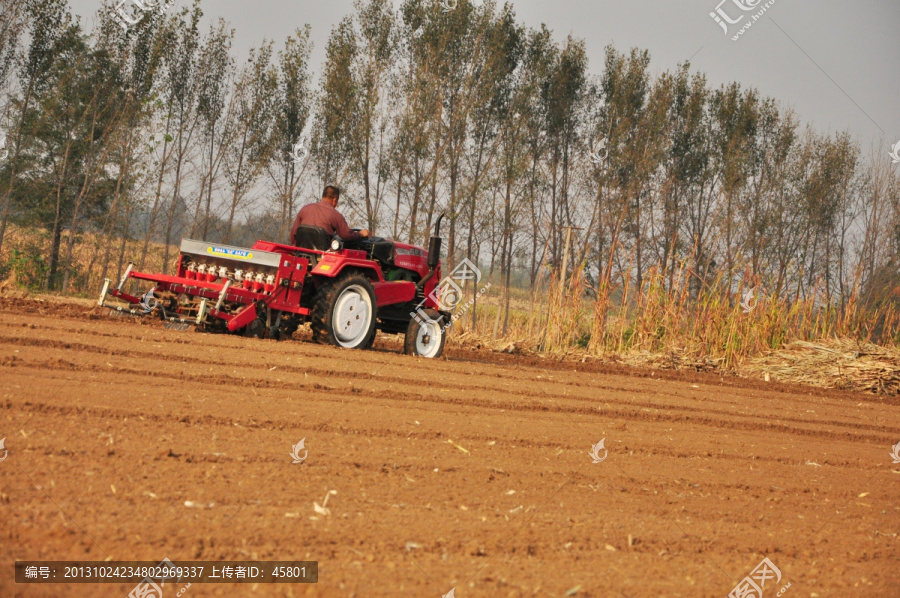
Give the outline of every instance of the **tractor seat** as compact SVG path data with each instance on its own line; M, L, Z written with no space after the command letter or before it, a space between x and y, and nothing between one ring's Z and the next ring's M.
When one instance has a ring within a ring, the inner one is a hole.
M296 231L293 246L323 251L327 251L330 247L331 240L325 231L321 228L309 225L298 225Z

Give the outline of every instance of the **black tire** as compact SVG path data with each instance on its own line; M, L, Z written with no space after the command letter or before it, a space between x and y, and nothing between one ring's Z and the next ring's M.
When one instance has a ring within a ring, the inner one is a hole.
M282 323L280 329L280 340L290 340L294 332L299 328L299 324L293 319L287 320L284 319L284 314L282 314Z
M375 328L370 336L368 340L361 348L366 349L371 349L371 348L374 344L377 334L377 328Z
M375 294L370 282L363 274L348 273L325 283L318 290L318 296L311 315L311 326L315 340L343 348L367 348L374 340L377 309Z
M439 358L442 354L446 338L446 330L444 326L444 318L435 309L423 309L422 311L428 319L414 317L410 320L405 337L404 348L404 353L408 355L414 355L429 358Z
M273 325L266 330L264 338L271 340L281 341L290 337L290 334L285 332L288 324L283 312L273 311L270 316L274 321Z
M261 339L266 337L267 330L264 320L258 318L249 324L243 329L243 336L253 338Z

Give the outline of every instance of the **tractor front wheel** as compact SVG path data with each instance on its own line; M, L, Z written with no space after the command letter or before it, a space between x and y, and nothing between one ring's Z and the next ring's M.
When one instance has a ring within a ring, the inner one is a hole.
M417 316L410 319L405 338L404 353L429 358L437 358L441 356L446 338L446 333L443 322L443 318L436 310L430 309L417 310Z
M364 348L368 346L375 332L376 314L376 303L375 294L370 282L364 275L350 273L325 283L319 288L318 297L312 313L311 322L314 336L318 341L346 348Z

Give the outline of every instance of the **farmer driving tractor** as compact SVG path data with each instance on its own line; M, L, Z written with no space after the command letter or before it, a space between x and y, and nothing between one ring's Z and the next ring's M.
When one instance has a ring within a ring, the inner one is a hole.
M343 216L335 209L341 191L333 184L324 188L322 201L303 207L295 220L291 242L284 244L259 240L249 248L185 238L181 242L176 274L159 274L135 271L131 262L117 285L105 278L97 305L140 318L154 313L169 325L193 327L205 332L241 334L245 337L287 339L302 325L309 324L314 338L341 348L364 349L371 347L377 333L404 334L404 353L435 359L442 354L450 312L440 309L439 296L441 239L439 230L443 214L435 222L428 249L372 236L368 230L351 230ZM153 285L146 293L136 295L126 286L129 282Z
M292 227L290 240L294 240L299 225L313 226L322 229L330 238L336 234L344 241L356 241L360 239L370 237L370 231L366 229L357 231L350 229L345 219L336 209L340 195L340 190L335 186L329 185L324 188L321 202L305 205L299 212Z

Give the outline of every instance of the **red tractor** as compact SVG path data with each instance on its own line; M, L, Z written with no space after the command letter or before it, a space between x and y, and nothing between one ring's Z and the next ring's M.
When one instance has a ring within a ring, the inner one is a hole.
M331 239L318 227L299 226L292 246L258 240L250 249L183 238L175 275L138 273L130 263L117 288L111 288L111 281L106 278L98 305L136 316L156 314L171 326L186 328L193 324L203 331L237 333L252 337L280 339L289 337L301 325L309 321L315 340L346 348L368 348L373 344L377 329L387 333L405 333L405 353L432 358L441 356L450 314L440 308L439 296L441 238L439 232L442 215L438 218L427 253L420 247L374 238L347 243L336 237ZM128 280L152 282L153 287L140 297L125 291ZM106 303L109 296L128 303L128 307Z

